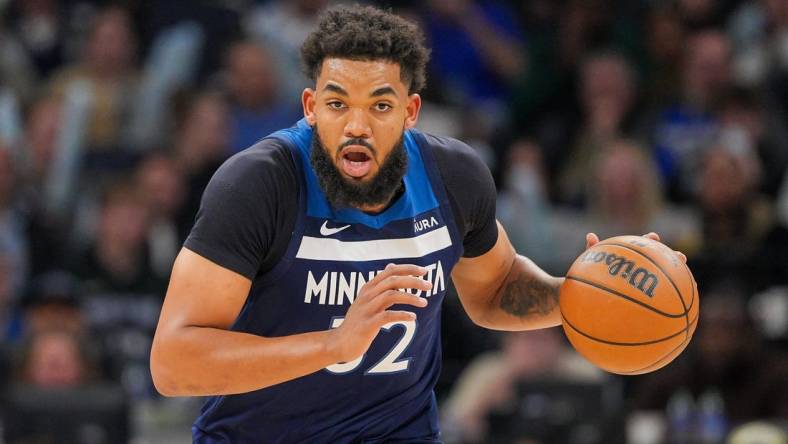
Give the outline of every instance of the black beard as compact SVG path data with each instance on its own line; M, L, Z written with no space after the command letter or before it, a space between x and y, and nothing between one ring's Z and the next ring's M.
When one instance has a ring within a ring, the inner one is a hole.
M353 181L344 177L329 156L319 137L316 125L313 129L311 146L310 163L316 174L320 185L329 201L335 208L350 207L363 207L387 204L399 189L408 166L407 154L404 147L402 135L384 160L378 172L370 181ZM364 141L355 140L347 142L368 146Z

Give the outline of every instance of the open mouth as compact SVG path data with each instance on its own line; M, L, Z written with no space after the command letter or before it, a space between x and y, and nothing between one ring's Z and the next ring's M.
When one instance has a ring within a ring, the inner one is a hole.
M365 147L357 145L352 145L342 149L340 157L340 167L345 174L354 178L362 178L370 172L373 160L369 150Z

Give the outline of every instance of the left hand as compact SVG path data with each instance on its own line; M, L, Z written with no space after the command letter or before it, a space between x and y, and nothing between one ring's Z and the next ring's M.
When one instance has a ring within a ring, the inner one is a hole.
M595 245L600 241L598 237L595 233L588 233L586 236L586 249L590 248ZM660 238L658 234L654 232L650 232L642 236L649 239L660 242ZM679 251L674 251L685 264L687 261L686 255Z

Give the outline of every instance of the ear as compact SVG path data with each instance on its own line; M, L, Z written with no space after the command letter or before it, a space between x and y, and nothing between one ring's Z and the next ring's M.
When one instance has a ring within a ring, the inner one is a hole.
M315 91L309 88L305 88L302 93L302 104L304 116L307 122L310 126L314 126L316 123L315 109L316 105Z
M408 96L408 102L406 108L405 128L409 129L416 126L420 110L422 103L421 98L419 94L412 94Z

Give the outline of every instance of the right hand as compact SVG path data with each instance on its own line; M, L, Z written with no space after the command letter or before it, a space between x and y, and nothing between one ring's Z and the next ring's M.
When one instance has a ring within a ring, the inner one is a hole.
M330 330L330 347L339 362L349 362L364 354L368 349L381 328L388 323L414 321L416 317L415 313L409 311L387 310L394 304L407 304L422 308L427 306L427 299L399 290L406 289L430 290L433 286L430 282L421 278L427 273L428 269L414 265L404 265L388 264L385 269L362 287L348 311L342 324L335 329Z

